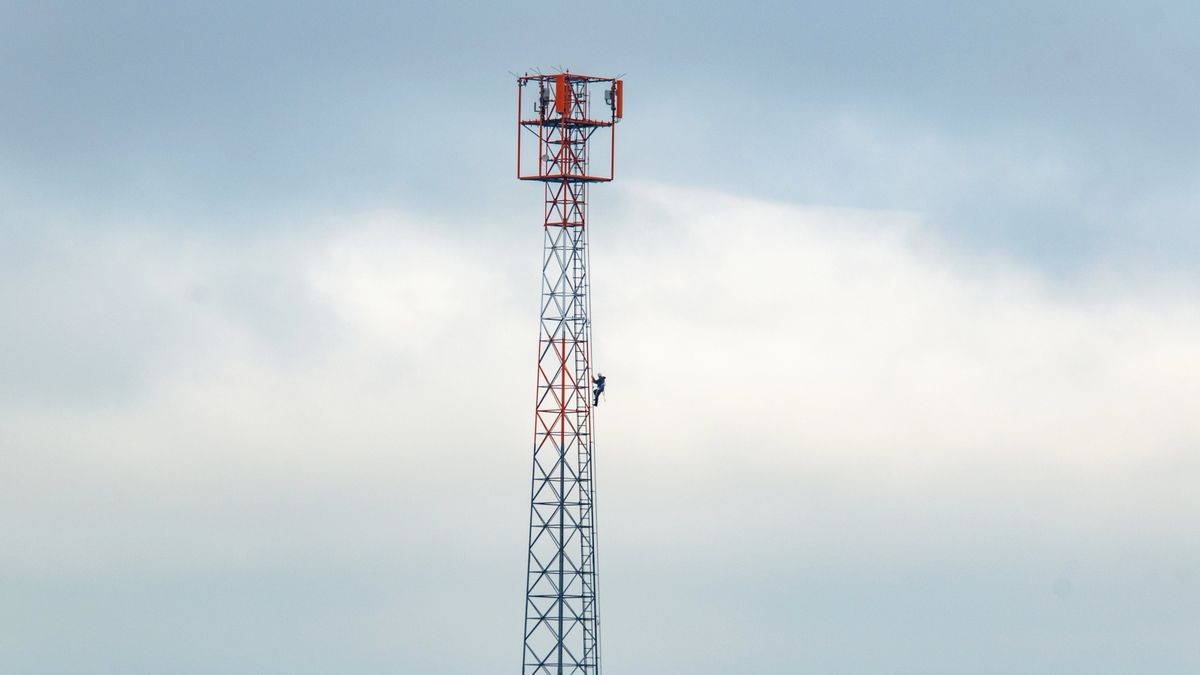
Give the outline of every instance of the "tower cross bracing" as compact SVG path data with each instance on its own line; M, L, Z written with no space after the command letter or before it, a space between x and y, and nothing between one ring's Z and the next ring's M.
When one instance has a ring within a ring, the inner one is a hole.
M519 78L518 178L544 183L543 254L537 368L523 660L522 675L595 675L600 673L600 626L597 593L594 453L589 260L587 221L589 184L612 180L613 130L621 114L623 93L621 80L562 73ZM609 137L607 175L590 175L590 143L598 133ZM607 120L592 118L593 94L602 90L608 110ZM536 148L533 173L522 174L522 148ZM530 114L525 110L524 90L532 84L536 90Z

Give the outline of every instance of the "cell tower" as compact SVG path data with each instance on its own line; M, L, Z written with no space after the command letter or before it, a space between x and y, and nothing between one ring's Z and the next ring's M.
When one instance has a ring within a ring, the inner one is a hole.
M616 122L622 117L623 83L618 79L566 73L518 77L518 115L517 178L544 182L545 209L533 459L522 675L598 675L600 671L600 626L597 600L594 444L591 388L592 384L589 261L586 220L588 184L612 181ZM607 172L589 173L589 166L607 161ZM594 93L603 93L604 108L592 105ZM528 101L524 93L529 84L536 94ZM593 118L594 109L602 110L605 119Z

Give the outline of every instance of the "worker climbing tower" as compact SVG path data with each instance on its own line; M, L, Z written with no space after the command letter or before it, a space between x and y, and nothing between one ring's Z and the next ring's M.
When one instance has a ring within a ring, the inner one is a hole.
M622 117L622 80L567 73L518 77L518 119L517 174L519 179L544 183L545 210L531 499L522 675L598 675L600 671L600 626L597 600L595 490L592 382L589 262L587 220L588 184L612 181L616 123ZM589 174L590 168L607 163L606 170Z

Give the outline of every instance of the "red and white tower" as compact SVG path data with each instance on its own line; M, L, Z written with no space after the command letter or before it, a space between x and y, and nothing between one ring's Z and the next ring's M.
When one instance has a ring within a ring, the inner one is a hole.
M543 182L545 194L544 242L538 355L523 662L522 675L598 675L600 671L600 628L597 598L594 440L593 425L589 258L586 220L589 183L612 181L615 152L615 126L623 112L623 83L619 79L567 73L519 77L517 178Z

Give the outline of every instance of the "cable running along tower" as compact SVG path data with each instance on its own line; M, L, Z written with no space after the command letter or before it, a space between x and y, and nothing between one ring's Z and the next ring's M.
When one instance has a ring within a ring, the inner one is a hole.
M600 627L597 596L593 444L590 296L586 216L588 184L612 181L615 152L615 125L622 116L623 84L619 79L563 73L518 77L517 177L544 183L545 213L531 498L522 675L598 675L600 671ZM589 168L605 164L607 170L589 174Z

